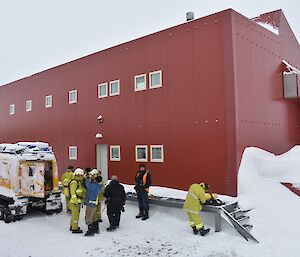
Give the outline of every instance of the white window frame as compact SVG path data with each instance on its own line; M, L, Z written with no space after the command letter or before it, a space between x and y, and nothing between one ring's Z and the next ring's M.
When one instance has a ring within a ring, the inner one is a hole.
M121 161L121 156L120 145L110 145L110 161ZM112 150L114 149L118 149L118 153L119 157L115 158L113 158L112 154Z
M69 146L69 160L77 160L78 154L78 150L77 146ZM75 150L75 155L73 156L71 156L71 151L74 150Z
M31 112L32 110L32 100L27 100L25 106L26 112Z
M145 73L146 74L141 74L134 76L134 90L135 92L142 91L146 90L147 88L147 74ZM145 79L145 88L141 89L138 89L137 86L136 79L140 77L144 77Z
M147 162L148 160L148 145L136 145L135 148L135 156L136 162ZM144 148L146 151L145 150L146 154L146 158L142 159L138 159L138 148Z
M98 84L98 98L104 98L108 96L108 83L106 82L104 83L102 83ZM106 90L106 94L104 95L100 95L101 90L99 89L103 86L105 86Z
M154 71L149 73L149 89L153 89L162 87L162 70L157 70L159 71ZM151 81L152 83L151 75L155 75L153 74L160 74L160 84L152 86L152 85Z
M113 80L115 81L110 81L109 84L109 95L111 96L115 96L120 94L120 80ZM118 83L118 92L114 93L111 92L111 87L112 89L111 85L114 83Z
M52 95L48 95L46 96L45 97L45 108L51 108L53 105L53 96ZM49 105L47 100L49 99L51 100L49 100L50 104Z
M15 104L10 104L9 107L9 113L10 115L14 115L15 113Z
M69 104L73 104L77 103L77 101L78 95L77 90L71 90L70 92L69 90L69 95L68 100ZM74 93L75 93L75 100L73 101L71 101L71 94Z
M162 162L160 163L164 162L164 146L162 145L151 145L150 148L150 158L151 162ZM154 148L161 148L161 159L154 159L153 156L152 149Z

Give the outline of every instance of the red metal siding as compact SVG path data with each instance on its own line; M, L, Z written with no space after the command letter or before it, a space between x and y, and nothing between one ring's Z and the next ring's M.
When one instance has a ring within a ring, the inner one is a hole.
M109 162L109 174L117 173L123 182L132 183L137 166L135 159L135 144L164 144L165 163L147 163L152 173L154 184L186 189L191 182L206 180L217 190L225 194L226 188L226 142L223 77L223 21L229 17L227 11L175 27L95 54L24 79L1 88L1 103L2 107L1 120L6 120L1 126L1 141L35 140L46 141L52 145L57 155L60 173L70 163L82 166L95 166L95 147L96 143L121 145L121 162ZM134 76L143 73L147 73L147 83L149 72L162 69L163 77L163 87L134 93ZM108 82L120 78L121 86L119 96L97 99L97 83ZM78 161L68 161L68 145L78 145ZM78 104L68 105L68 90L78 89ZM44 96L53 94L53 108L45 109L44 104ZM25 102L28 98L33 100L33 112L25 113ZM16 103L16 115L9 116L7 110L9 103ZM96 119L101 113L105 121L99 125ZM103 133L104 139L95 139L95 133Z
M283 58L299 68L300 52L299 44L296 42L292 32L281 10L264 15L269 20L274 16L274 24L278 25L279 29L279 36L269 31L252 21L246 19L239 14L235 13L234 18L234 45L235 67L236 80L235 87L236 92L237 146L237 163L239 163L240 158L245 147L250 146L256 146L278 154L285 151L294 145L300 143L299 133L300 117L299 101L287 100L283 98L282 67Z

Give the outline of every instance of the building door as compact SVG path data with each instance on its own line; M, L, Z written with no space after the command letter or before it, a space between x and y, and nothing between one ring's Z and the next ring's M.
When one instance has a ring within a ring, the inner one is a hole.
M21 164L20 162L21 174L21 192L23 196L35 197L40 198L44 198L45 194L44 189L44 163L40 162L22 162Z
M97 144L96 151L96 157L97 165L97 169L101 171L101 173L102 177L105 182L108 180L108 146L103 144Z

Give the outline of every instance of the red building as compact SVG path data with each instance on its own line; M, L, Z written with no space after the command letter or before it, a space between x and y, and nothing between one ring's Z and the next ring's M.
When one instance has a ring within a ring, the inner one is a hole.
M283 72L288 70L282 59L300 69L300 47L284 15L281 10L268 13L253 19L249 19L230 9L195 20L113 47L0 87L0 142L33 141L45 141L52 145L57 157L60 174L69 165L85 167L98 166L105 175L117 174L123 183L132 183L139 162L147 163L155 185L186 189L191 182L206 181L212 185L213 189L221 193L235 194L237 174L241 154L246 146L257 146L278 154L300 143L300 107L298 99L285 99L284 94ZM274 32L264 28L261 24L273 25ZM292 97L300 97L300 93Z

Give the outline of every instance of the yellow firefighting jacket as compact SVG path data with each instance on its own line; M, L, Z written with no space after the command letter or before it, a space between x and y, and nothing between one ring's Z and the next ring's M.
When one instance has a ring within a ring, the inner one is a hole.
M70 203L77 204L79 204L83 202L84 197L85 193L85 189L83 185L81 180L77 179L73 179L70 183L69 189L70 187L70 193L71 197L70 199Z
M198 184L194 183L189 188L189 190L186 198L184 204L183 209L188 212L196 214L200 214L199 213L202 209L202 203L203 205L206 201L207 200L211 198L212 197L208 194L205 194L205 184L203 183Z

